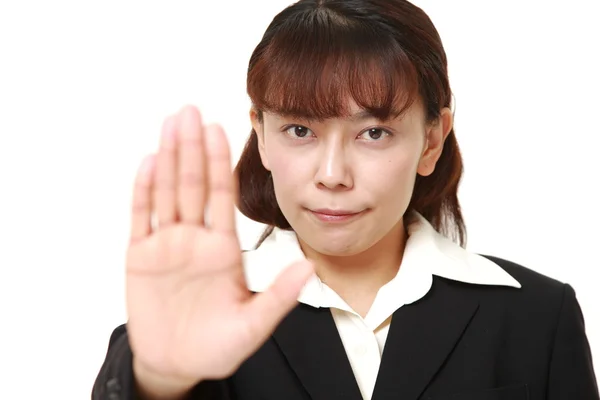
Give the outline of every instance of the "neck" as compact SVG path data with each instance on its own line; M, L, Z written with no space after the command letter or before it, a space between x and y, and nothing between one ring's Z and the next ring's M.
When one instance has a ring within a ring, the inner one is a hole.
M305 255L315 263L316 272L320 279L338 294L352 309L363 317L365 317L372 304L375 297L380 288L394 278L398 272L403 257L407 236L406 230L402 219L385 237L365 251L351 256L331 256L320 254L309 248L303 243L300 243Z

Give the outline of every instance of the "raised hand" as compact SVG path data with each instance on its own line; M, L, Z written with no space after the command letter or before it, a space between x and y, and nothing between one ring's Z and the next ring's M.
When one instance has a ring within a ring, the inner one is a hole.
M144 161L137 175L133 200L130 245L127 252L127 268L126 283L129 339L134 356L134 369L139 383L149 391L180 392L188 389L201 380L228 377L265 341L283 317L294 307L298 293L312 272L312 266L304 261L287 268L268 291L254 295L248 291L245 281L240 248L235 225L235 204L238 187L232 174L229 147L224 131L218 126L204 127L198 110L190 106L166 120L162 130L159 152Z

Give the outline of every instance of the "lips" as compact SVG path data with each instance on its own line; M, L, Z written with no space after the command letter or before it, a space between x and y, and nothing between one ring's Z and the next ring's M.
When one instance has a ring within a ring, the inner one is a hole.
M354 215L360 213L360 211L341 210L323 209L317 209L313 210L310 210L314 213L323 214L321 215L338 216L349 216Z
M349 222L355 219L360 217L366 210L359 211L332 209L317 209L313 210L309 210L310 214L314 216L318 221L328 223L342 223Z

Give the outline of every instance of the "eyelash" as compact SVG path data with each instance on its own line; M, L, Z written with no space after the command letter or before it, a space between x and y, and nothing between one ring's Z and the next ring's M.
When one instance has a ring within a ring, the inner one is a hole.
M300 140L306 137L299 137L288 133L289 130L293 128L303 128L311 132L313 132L310 129L302 125L295 124L291 124L286 126L282 128L282 132L287 134L292 137L292 139L296 140ZM374 130L382 132L384 136L390 137L394 135L384 128L378 127L373 127L365 130L361 132L359 136L366 134L370 131ZM375 142L377 141L381 141L381 137L377 139L370 139L366 141L371 141Z

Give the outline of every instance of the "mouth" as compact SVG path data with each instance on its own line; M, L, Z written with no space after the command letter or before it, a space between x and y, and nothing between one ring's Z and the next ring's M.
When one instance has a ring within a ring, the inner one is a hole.
M359 211L345 210L321 209L307 209L312 215L322 222L332 223L347 222L351 220L355 219L362 215L366 210Z

